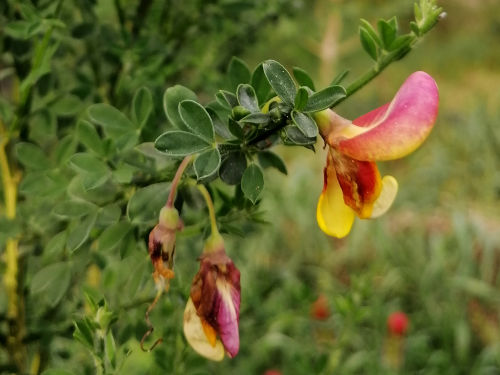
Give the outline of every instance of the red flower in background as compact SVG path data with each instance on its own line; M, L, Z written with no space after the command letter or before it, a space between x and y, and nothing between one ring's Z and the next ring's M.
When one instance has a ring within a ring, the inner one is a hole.
M404 312L398 311L390 314L387 320L387 324L388 330L392 335L399 336L404 336L408 329L409 324L409 320L407 316Z
M328 305L328 301L325 295L321 294L313 303L311 307L311 317L317 320L326 320L330 315L330 310Z

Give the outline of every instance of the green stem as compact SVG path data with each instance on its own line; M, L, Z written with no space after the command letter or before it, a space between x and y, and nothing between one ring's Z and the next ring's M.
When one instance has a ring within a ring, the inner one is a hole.
M168 198L165 206L170 208L174 206L173 205L178 185L183 173L191 161L193 157L194 156L190 155L185 157L179 166L177 170L173 180L172 181Z
M200 192L205 200L209 212L211 227L212 237L220 237L217 226L215 211L214 207L213 202L208 191L205 186L200 184L201 185L197 185L197 187Z

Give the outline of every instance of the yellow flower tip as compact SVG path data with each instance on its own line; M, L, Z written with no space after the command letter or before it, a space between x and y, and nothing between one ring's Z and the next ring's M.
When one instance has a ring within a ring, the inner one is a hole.
M281 98L280 98L277 96L275 96L264 104L261 110L261 112L265 114L269 112L270 105L275 102L279 103L282 102Z
M370 218L376 218L384 214L391 206L394 201L398 191L398 183L396 179L392 176L384 176L382 180L382 188L380 194L376 200L373 205L373 209L371 213Z
M317 219L319 227L326 234L338 238L342 238L348 235L353 225L355 215L353 210L344 203L342 190L336 178L330 178L326 187L319 199L317 207Z
M186 339L192 348L199 354L210 360L216 361L220 361L224 358L225 350L220 340L216 339L213 345L211 341L212 337L208 337L202 322L196 311L196 309L191 298L189 298L184 313L184 321L183 328Z

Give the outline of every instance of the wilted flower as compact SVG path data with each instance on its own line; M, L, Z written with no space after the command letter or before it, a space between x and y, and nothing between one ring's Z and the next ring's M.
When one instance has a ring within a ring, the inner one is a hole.
M375 161L398 159L407 155L419 147L430 133L436 119L438 108L438 91L435 81L426 72L414 72L403 84L392 101L358 118L352 122L341 117L330 109L314 114L322 136L329 147L326 166L324 170L324 187L317 206L317 218L319 226L326 234L341 238L348 234L352 226L355 215L363 219L378 217L388 210L395 198L398 188L397 180L391 176L381 177Z
M238 329L240 305L240 273L230 258L226 254L222 239L218 233L207 242L204 252L200 258L200 268L193 280L189 299L184 314L184 333L187 340L194 350L209 359L218 361L223 359L225 351L231 357L235 356L239 349L239 333Z
M387 320L387 324L388 330L392 335L399 336L404 336L407 332L409 321L407 315L403 312L398 311L390 314Z
M176 232L182 228L182 222L179 217L178 211L172 207L163 207L160 212L158 224L154 227L149 236L148 249L151 260L154 268L153 277L157 285L167 287L165 281L174 278L173 265L173 259L175 250Z

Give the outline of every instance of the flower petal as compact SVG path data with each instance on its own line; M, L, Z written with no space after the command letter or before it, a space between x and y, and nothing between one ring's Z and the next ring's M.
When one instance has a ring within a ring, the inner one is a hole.
M374 203L370 218L376 218L384 214L390 207L394 201L397 194L398 188L398 183L396 179L392 176L384 176L382 180L382 188L379 196Z
M342 190L345 204L352 208L360 218L365 219L371 217L373 205L379 196L382 188L380 173L375 163L373 162L355 160L339 153L334 149L330 149L331 156L330 160L336 173L337 179Z
M238 329L240 305L240 291L225 280L221 278L218 278L216 284L217 292L216 303L218 329L221 340L230 357L234 357L239 352L239 329Z
M328 143L335 143L339 151L355 159L368 161L397 159L412 152L421 145L431 131L437 116L439 99L437 85L431 76L424 72L414 72L403 84L390 104L369 113L353 121L353 125L342 132L336 140Z
M196 309L191 298L189 298L184 313L184 322L183 326L184 330L184 334L188 342L193 349L201 355L211 360L220 361L224 358L225 349L220 340L216 340L215 345L212 345L206 335L201 320L196 311Z
M324 172L324 188L317 205L317 219L319 227L325 234L339 238L345 237L350 232L355 216L353 210L344 203L343 193L341 189L334 168L328 168L328 164Z

